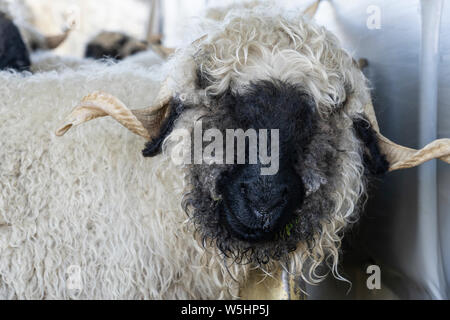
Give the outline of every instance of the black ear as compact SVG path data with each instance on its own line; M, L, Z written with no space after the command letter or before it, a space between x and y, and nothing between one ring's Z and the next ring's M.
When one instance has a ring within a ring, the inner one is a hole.
M366 168L371 174L375 175L379 175L383 174L387 172L389 168L389 163L386 158L380 151L377 138L376 133L371 126L369 121L365 117L361 118L353 119L353 124L357 137L363 142L365 146L364 157L364 164Z
M174 127L176 121L179 117L185 108L184 104L180 99L176 98L172 98L165 107L160 110L161 115L156 115L156 117L161 123L157 126L158 130L155 130L155 124L147 125L144 120L144 126L149 130L150 126L152 128L150 132L154 133L151 140L146 143L145 148L142 152L144 157L152 157L158 155L161 151L162 144L164 140L172 131Z

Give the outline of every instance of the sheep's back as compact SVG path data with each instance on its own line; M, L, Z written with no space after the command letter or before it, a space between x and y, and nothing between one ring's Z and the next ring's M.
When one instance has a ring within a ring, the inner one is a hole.
M159 88L158 68L133 68L125 64L109 66L94 63L84 67L28 75L0 72L0 195L0 298L40 299L69 298L135 299L140 298L210 298L229 297L224 273L215 260L209 261L209 267L204 267L210 258L196 242L186 223L186 216L181 209L182 182L181 173L165 156L144 159L140 153L145 141L129 132L109 118L101 119L74 130L62 138L55 137L54 130L77 102L85 95L95 90L111 92L130 106L143 106L152 102ZM82 290L72 289L70 279L74 270L80 271Z

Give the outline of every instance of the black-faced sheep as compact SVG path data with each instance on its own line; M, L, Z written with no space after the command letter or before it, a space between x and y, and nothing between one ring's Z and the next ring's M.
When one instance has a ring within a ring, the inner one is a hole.
M87 45L85 53L85 57L97 59L112 58L117 60L121 60L129 56L148 49L148 44L143 41L140 41L128 35L118 32L110 32L104 31L93 38Z
M348 54L341 49L333 35L298 15L287 17L282 11L255 9L230 11L223 21L205 21L204 37L179 51L162 67L144 68L127 60L111 66L90 62L87 66L24 77L1 72L0 104L0 176L0 298L173 298L225 298L242 297L251 269L263 269L270 276L279 277L281 268L312 281L320 281L319 266L327 263L336 276L341 239L347 226L357 219L360 200L366 192L367 172L385 171L388 160L390 170L412 166L435 157L450 162L449 140L440 140L419 151L400 147L383 137L378 129L365 79ZM207 129L267 129L269 133L279 131L279 170L274 175L260 176L267 163L237 165L176 162L178 150L197 127L202 122L202 143L208 140ZM148 140L142 157L142 141L113 122L100 120L58 140L48 132L67 110L79 98L95 90L111 92L121 100L107 93L89 94L56 133L62 135L74 125L109 114L132 131ZM151 108L131 111L125 105L153 104Z
M31 64L29 54L26 46L20 34L19 30L9 17L7 17L4 13L0 12L0 70L9 69L13 69L21 71L28 70Z
M16 22L20 19L15 19L11 14L10 3L1 1L0 4L0 70L9 69L14 69L20 71L29 70L31 65L30 55L33 51L42 50L48 50L57 48L68 36L70 29L60 35L50 36L44 36L26 21Z
M111 58L117 60L121 60L134 54L148 50L152 50L165 59L169 54L174 53L172 49L161 46L160 39L159 37L152 37L149 42L139 40L131 36L118 32L111 32L103 31L93 38L86 46L85 55L86 58L100 59Z
M216 247L226 266L232 263L257 265L270 273L280 263L287 270L314 283L322 278L317 272L319 266L327 264L335 276L340 278L337 269L341 240L346 227L356 220L366 194L368 176L417 165L435 157L450 163L450 139L437 140L419 151L399 146L380 135L365 78L350 55L344 51L331 33L301 17L289 18L258 9L229 11L223 21L207 21L203 37L177 52L169 63L170 72L154 105L150 108L130 111L121 101L109 94L97 92L84 98L56 134L61 135L73 126L94 118L110 115L133 132L148 140L142 155L169 161L172 152L178 148L176 142L180 130L186 133L195 132L200 120L205 136L209 129L218 129L224 137L227 130L278 130L279 171L271 175L261 175L264 163L229 164L219 160L212 163L189 161L181 164L182 172L173 191L183 198L183 207L195 229L200 242L207 248ZM233 147L220 155L223 159L234 153ZM210 135L205 140L218 139L219 135ZM261 140L257 139L257 149L261 152ZM244 150L247 161L250 151Z

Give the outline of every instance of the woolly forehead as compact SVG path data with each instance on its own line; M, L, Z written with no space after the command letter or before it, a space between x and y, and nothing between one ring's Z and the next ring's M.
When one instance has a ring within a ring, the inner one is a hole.
M189 50L195 61L195 69L200 71L204 81L204 87L210 94L219 95L229 89L236 91L242 90L251 82L260 80L277 79L287 82L301 84L316 100L320 113L327 114L336 106L345 101L347 95L346 91L352 90L355 81L364 81L349 55L339 47L338 39L324 28L311 23L306 23L301 16L293 20L287 20L279 16L256 16L256 14L229 15L224 23L211 23L207 38L192 46Z

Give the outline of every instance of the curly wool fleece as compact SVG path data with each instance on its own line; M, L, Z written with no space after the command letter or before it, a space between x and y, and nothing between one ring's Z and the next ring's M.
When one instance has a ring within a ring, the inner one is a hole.
M79 100L83 96L95 90L113 92L129 105L140 105L152 102L160 87L159 66L147 69L141 64L128 61L115 65L88 63L78 68L24 75L4 72L0 73L0 225L0 299L187 299L230 298L237 295L238 283L233 281L217 257L204 250L193 237L181 205L182 173L167 157L143 158L140 152L144 141L107 119L73 132L62 140L53 135L54 128ZM78 270L81 277L81 289L70 285L72 270ZM138 61L160 61L153 53L146 53L137 57ZM38 63L46 68L56 59L44 59ZM235 278L242 279L237 267L229 267Z

